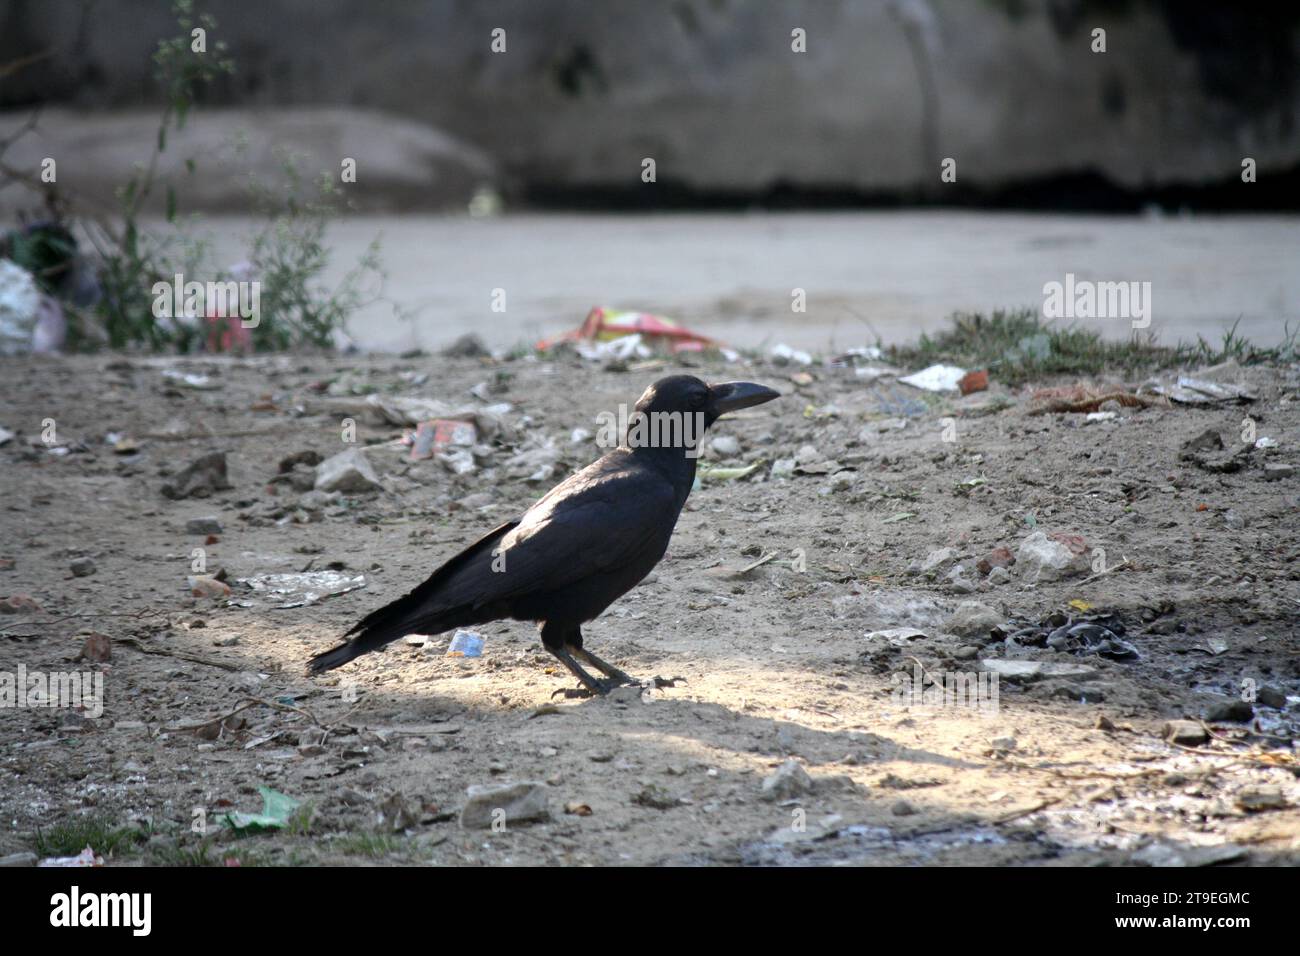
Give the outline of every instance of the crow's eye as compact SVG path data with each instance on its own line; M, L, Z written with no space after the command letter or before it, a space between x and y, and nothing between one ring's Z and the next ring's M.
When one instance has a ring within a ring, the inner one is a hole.
M700 408L704 406L707 401L707 393L700 391L692 393L690 401L692 408Z

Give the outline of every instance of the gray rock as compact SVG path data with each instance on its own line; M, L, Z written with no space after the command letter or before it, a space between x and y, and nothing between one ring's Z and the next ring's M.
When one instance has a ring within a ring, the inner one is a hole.
M214 492L228 489L232 486L228 479L226 455L222 452L211 452L193 461L183 470L162 486L163 495L174 500L190 497L200 498L209 496Z
M351 448L321 462L316 469L315 490L326 492L359 493L376 490L380 487L379 480L370 463L359 448Z
M711 445L712 451L720 457L725 458L733 457L741 453L741 446L739 440L733 436L727 435L719 435L711 440Z
M97 570L95 562L89 558L80 558L73 561L70 565L70 570L73 575L77 577L83 577L93 575Z
M190 535L201 535L220 534L224 531L221 522L214 516L188 519L186 526L186 533Z
M33 852L28 851L15 853L0 857L0 867L18 867L35 866L37 862L37 855Z
M299 496L298 507L309 512L322 511L339 500L340 495L336 492L330 492L310 490Z
M945 622L944 629L961 637L985 639L989 637L991 631L1004 622L1004 616L992 608L980 602L967 600L960 603L955 611Z
M1278 480L1294 476L1295 472L1294 466L1282 463L1270 463L1264 465L1263 472L1265 480Z
M776 802L794 798L812 791L813 783L809 775L797 761L789 759L763 780L761 787L761 795L764 800Z
M1288 703L1286 694L1276 688L1267 685L1259 688L1257 695L1257 699L1258 703L1264 706L1280 710L1286 709Z
M1001 586L1011 581L1011 573L1006 567L995 567L990 572L987 579L990 584L996 586Z
M946 576L949 589L955 594L970 594L976 590L976 585L966 578L966 569L964 565L956 565Z
M930 552L917 568L917 573L924 575L940 569L958 558L958 551L953 548L942 548Z
M1205 711L1205 719L1209 721L1234 722L1249 722L1254 716L1254 709L1251 703L1237 699L1225 697L1215 699L1210 702Z
M532 781L508 784L473 785L467 788L467 801L461 812L459 825L466 829L489 829L496 819L502 819L506 826L549 819L550 815L547 789L544 783Z
M1016 565L1026 580L1032 583L1057 580L1086 572L1091 569L1085 555L1077 555L1066 545L1040 530L1032 533L1022 541L1016 556Z
M980 663L986 671L996 674L1002 679L1026 682L1051 678L1074 679L1090 679L1097 676L1097 670L1082 664L1003 659L983 659Z
M1174 720L1166 723L1162 729L1162 735L1168 742L1189 746L1195 746L1205 743L1208 739L1208 735L1199 722L1187 720Z
M1270 786L1245 788L1237 794L1236 803L1238 807L1248 812L1257 812L1284 808L1288 805L1285 797L1278 787Z
M680 800L666 789L656 784L651 783L644 786L633 798L633 802L639 805L661 810L671 809L679 805Z

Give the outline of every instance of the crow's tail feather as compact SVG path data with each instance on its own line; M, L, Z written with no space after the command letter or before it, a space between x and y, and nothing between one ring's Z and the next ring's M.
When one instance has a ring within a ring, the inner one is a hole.
M431 615L410 615L410 607L404 606L405 598L371 614L348 634L356 634L349 641L313 657L308 662L307 669L308 675L316 675L343 665L364 654L378 649L410 633L437 634L469 622L473 615L466 615L462 609L455 609Z
M501 616L493 611L484 612L481 601L462 603L446 593L445 586L456 574L472 568L475 561L480 563L491 560L491 547L519 522L512 520L499 526L444 564L427 580L410 593L369 614L344 635L352 640L310 658L307 668L308 675L316 675L343 665L365 653L376 650L408 634L438 634L456 627L486 622Z

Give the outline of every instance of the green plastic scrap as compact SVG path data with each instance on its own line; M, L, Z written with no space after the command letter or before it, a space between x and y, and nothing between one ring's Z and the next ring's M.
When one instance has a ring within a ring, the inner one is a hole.
M741 467L714 467L704 466L699 468L698 475L702 480L713 481L726 481L742 478L752 473L764 463L757 461L747 466Z
M225 814L221 819L221 823L237 831L248 832L260 832L266 830L284 828L296 810L301 806L301 802L287 795L266 787L258 787L263 799L263 811L259 814L233 812Z

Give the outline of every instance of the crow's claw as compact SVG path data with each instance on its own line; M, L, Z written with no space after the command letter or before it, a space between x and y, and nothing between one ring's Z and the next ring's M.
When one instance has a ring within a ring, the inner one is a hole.
M679 677L665 678L657 675L641 683L642 687L655 689L662 688L669 688L676 687L679 683L684 684L689 682L683 677Z

